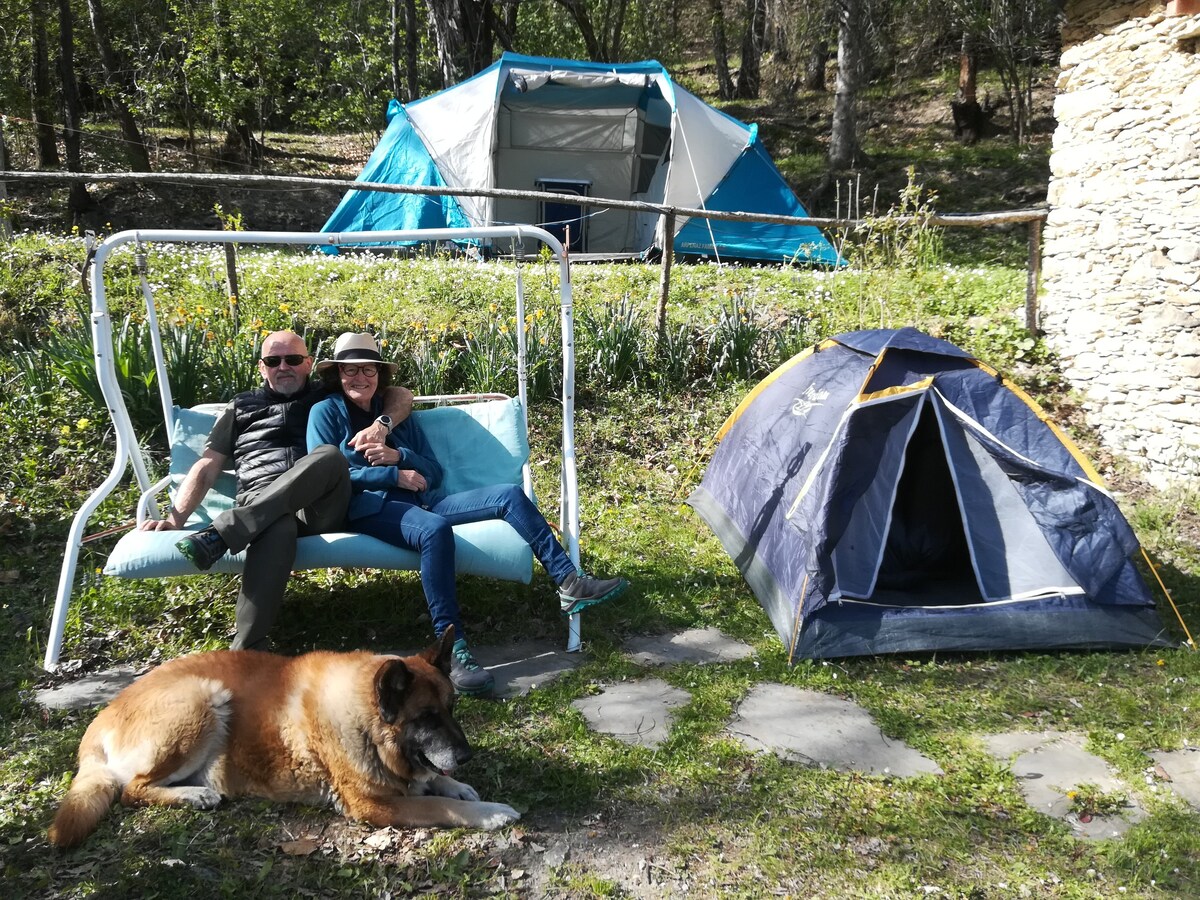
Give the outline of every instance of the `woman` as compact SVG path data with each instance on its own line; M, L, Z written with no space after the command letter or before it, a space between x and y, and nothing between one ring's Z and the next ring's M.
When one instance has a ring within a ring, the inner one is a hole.
M335 394L314 406L308 420L307 441L310 450L322 444L338 445L349 464L353 492L348 516L350 529L420 553L420 576L437 637L453 624L457 638L454 646L451 680L460 694L483 695L493 691L494 677L477 663L469 649L456 600L453 525L502 518L522 536L558 587L562 612L568 615L619 596L629 584L624 578L597 580L578 571L538 510L517 485L497 485L446 495L440 489L443 472L416 420L410 417L396 424L382 414L381 391L389 385L396 365L382 359L373 335L344 333L336 340L333 357L317 364L316 372ZM385 442L351 448L348 441L368 423L379 421L391 430Z

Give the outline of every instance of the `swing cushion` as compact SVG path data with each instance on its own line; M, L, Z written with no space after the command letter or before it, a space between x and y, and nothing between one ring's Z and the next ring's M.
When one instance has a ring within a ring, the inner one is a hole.
M444 484L448 493L501 483L521 484L523 467L530 456L521 402L515 398L417 410L413 414L446 472ZM455 526L456 572L527 583L532 577L532 550L510 525L499 520ZM344 531L299 538L294 570L337 567L418 570L419 554L361 534ZM167 577L199 574L193 565L174 548L180 531L133 531L123 536L106 562L105 574L131 578ZM201 453L221 405L176 410L170 471L173 491ZM231 471L222 474L188 524L187 530L197 530L208 524L212 517L231 507L237 484ZM220 559L208 572L232 574L241 573L246 558L244 552Z

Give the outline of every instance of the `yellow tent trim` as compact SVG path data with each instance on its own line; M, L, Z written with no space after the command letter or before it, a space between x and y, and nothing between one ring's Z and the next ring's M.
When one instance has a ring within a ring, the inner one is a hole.
M992 367L974 358L973 363L979 368L997 378L1030 408L1037 418L1046 425L1056 435L1093 483L1105 487L1105 481L1069 435L1062 429L1045 413L1037 402L1022 389Z
M797 354L780 366L756 385L743 399L730 415L716 434L715 441L719 442L726 435L750 404L768 387L786 372L816 352L837 345L836 341L828 339Z

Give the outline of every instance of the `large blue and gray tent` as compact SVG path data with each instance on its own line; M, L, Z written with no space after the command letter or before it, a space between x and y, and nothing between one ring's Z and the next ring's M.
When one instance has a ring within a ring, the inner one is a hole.
M367 182L470 189L504 189L581 197L579 204L529 199L349 191L323 227L326 232L528 224L543 225L562 239L569 235L571 249L601 254L639 254L663 245L663 217L657 213L587 207L585 197L652 203L671 207L806 217L806 212L762 146L757 129L716 110L676 84L658 61L606 64L505 54L489 68L460 84L405 105L391 101L387 129L357 180ZM674 251L692 256L838 264L838 254L816 227L679 217L675 220Z
M1168 643L1150 595L1131 559L1138 541L1087 459L1030 399L991 368L950 343L907 329L858 331L828 340L786 362L746 397L721 429L719 445L690 503L717 535L763 606L793 660L907 651L1135 647Z

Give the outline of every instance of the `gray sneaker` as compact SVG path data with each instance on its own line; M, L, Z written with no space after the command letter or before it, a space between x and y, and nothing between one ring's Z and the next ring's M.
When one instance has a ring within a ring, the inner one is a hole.
M177 550L200 570L204 571L210 569L228 550L227 544L213 526L209 526L199 531L188 535L174 544Z
M489 671L478 664L471 653L464 638L454 642L452 652L450 678L457 694L471 696L482 696L491 694L494 688L494 677Z
M566 577L559 585L560 608L563 615L572 615L582 610L616 598L628 588L629 583L625 578L599 579L584 574L580 572Z

